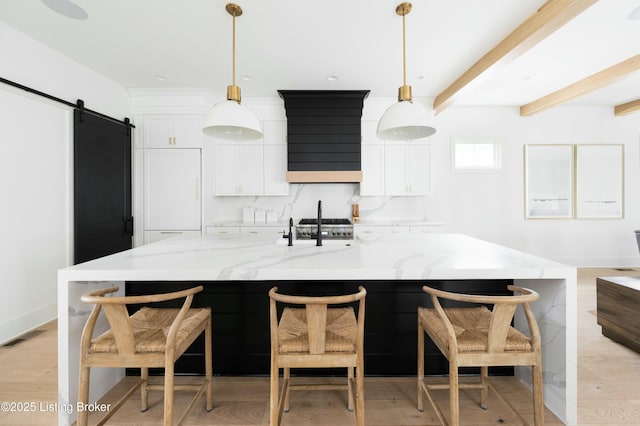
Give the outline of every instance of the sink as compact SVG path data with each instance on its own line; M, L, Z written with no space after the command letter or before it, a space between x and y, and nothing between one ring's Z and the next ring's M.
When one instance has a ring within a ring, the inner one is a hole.
M323 246L337 246L335 245L351 246L355 244L355 240L351 239L347 239L343 240L323 240L322 242ZM316 246L316 239L311 239L309 240L293 240L293 246ZM277 240L276 245L282 245L287 246L288 241L285 237L281 239Z

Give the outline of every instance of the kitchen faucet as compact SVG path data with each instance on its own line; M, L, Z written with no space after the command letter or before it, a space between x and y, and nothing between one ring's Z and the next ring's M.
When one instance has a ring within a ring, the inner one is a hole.
M287 238L288 240L288 246L293 246L293 242L292 244L293 238L292 228L293 226L293 220L290 216L289 223L289 233L284 235L283 234L283 238Z
M316 246L322 246L322 232L321 225L322 219L321 200L318 201L317 226L317 237Z

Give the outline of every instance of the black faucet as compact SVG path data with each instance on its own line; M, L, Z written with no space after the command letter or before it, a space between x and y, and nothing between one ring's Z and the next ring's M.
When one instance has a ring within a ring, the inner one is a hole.
M293 224L293 220L290 216L289 223L289 233L285 235L283 235L283 238L288 238L288 246L293 246L293 242L292 244L293 238L292 230Z
M317 239L316 246L322 246L322 229L321 227L322 217L321 200L318 201L317 228Z

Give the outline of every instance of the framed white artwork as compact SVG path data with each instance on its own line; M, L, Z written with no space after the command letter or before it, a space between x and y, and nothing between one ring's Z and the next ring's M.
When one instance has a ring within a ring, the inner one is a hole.
M624 146L620 144L577 144L576 149L576 218L582 219L601 218L624 218Z
M574 146L569 144L556 144L552 145L540 144L538 145L525 145L524 149L525 177L525 218L530 219L569 219L573 217L573 202Z

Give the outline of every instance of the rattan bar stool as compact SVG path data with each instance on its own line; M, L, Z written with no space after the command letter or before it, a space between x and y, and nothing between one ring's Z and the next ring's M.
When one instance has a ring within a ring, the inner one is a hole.
M148 390L164 390L164 426L173 425L173 414L174 390L188 390L197 391L195 396L177 424L181 423L203 393L206 393L206 411L212 410L212 357L211 312L209 308L190 308L194 295L203 290L202 285L191 289L169 293L140 296L105 297L105 295L118 291L117 287L108 288L86 294L81 297L81 301L95 305L83 330L81 342L79 392L78 401L83 404L88 404L90 373L90 367L141 368L141 379L127 392L99 422L98 426L104 424L124 403L137 389L141 388L141 411L146 411L148 407ZM203 331L205 336L205 378L203 384L174 386L174 363ZM127 305L149 304L185 298L181 308L160 308L144 307L129 317ZM104 311L112 329L93 339L93 333L100 310ZM148 385L148 368L165 368L164 385ZM77 426L86 426L88 419L88 411L78 411Z
M364 426L364 327L366 290L361 286L357 293L338 296L295 296L280 294L275 286L269 291L270 303L271 358L270 403L270 422L271 426L280 425L283 412L289 410L289 390L325 390L348 389L348 409L353 411L355 399L355 425ZM291 384L290 368L342 368L347 368L347 385L314 385ZM278 321L277 302L290 305L304 305L304 307L285 307ZM284 370L283 386L278 397L280 368ZM357 317L352 307L343 305L359 301Z
M529 304L539 299L539 295L533 290L509 285L508 289L516 293L512 296L487 296L453 293L424 286L423 290L430 294L434 309L418 307L418 409L423 412L423 393L428 398L442 424L460 425L459 404L459 388L472 388L481 389L481 407L486 410L488 389L492 390L517 416L522 424L529 424L499 391L488 377L488 366L516 366L531 365L532 371L534 425L539 426L544 424L544 411L540 333L537 323ZM424 336L426 332L449 362L449 384L427 384L424 380ZM459 384L458 379L458 367L481 367L480 383ZM450 408L449 423L435 401L431 391L439 389L449 389ZM526 336L510 325L518 305L523 307L524 313L527 320L531 337ZM494 306L491 312L486 306L462 308L442 308L439 299ZM471 419L466 424L474 424Z

